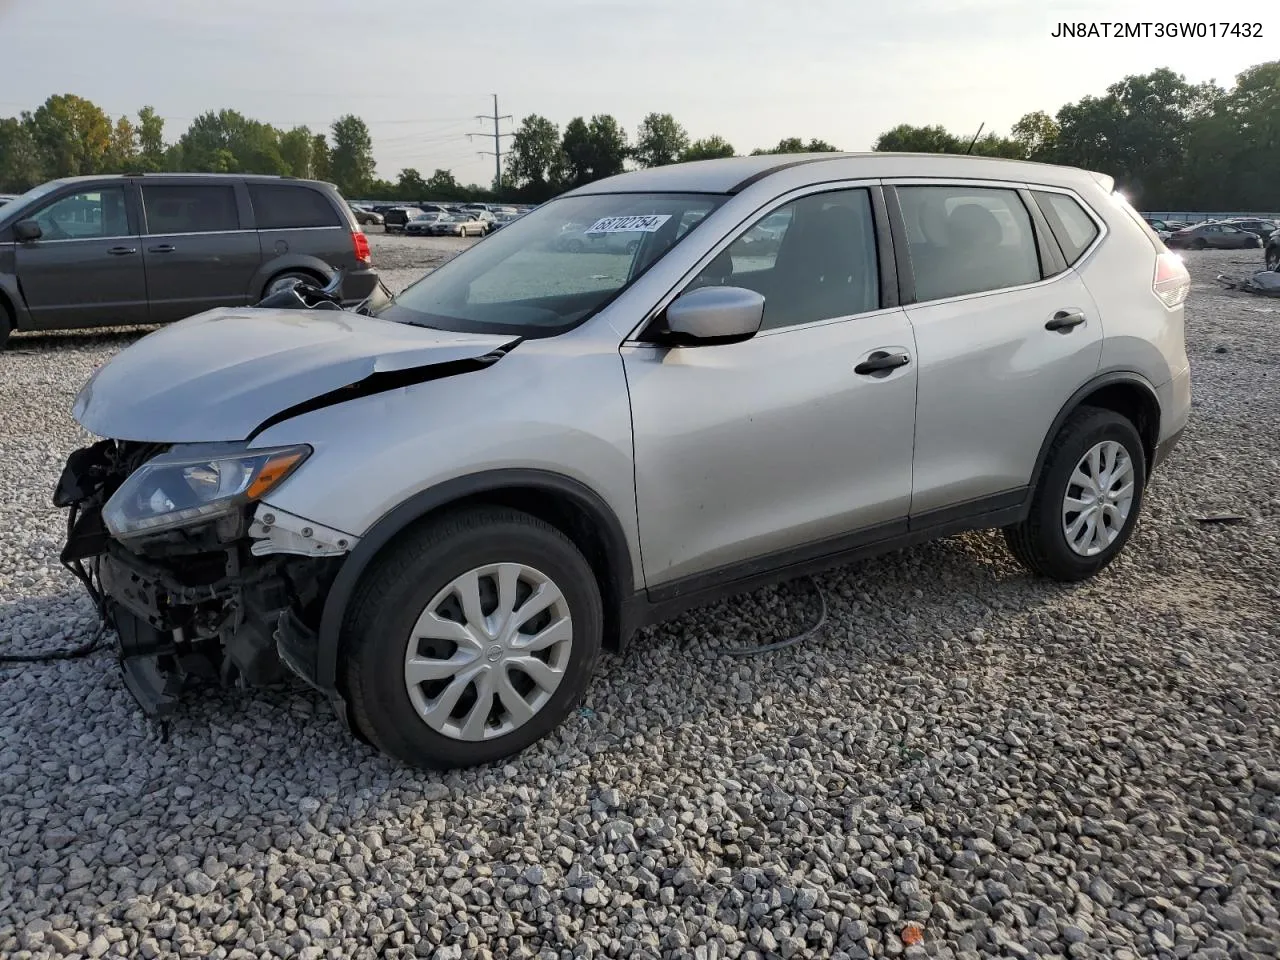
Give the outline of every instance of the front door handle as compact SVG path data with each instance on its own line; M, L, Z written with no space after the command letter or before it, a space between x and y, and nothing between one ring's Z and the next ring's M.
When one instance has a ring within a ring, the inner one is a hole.
M1086 322L1086 315L1080 310L1063 310L1057 312L1045 325L1045 330L1068 332L1075 327Z
M137 247L118 246L107 249L108 255L118 256L131 255L137 252Z
M891 353L884 351L875 351L866 360L855 366L854 373L861 375L866 375L890 371L906 365L910 362L910 357L904 352Z
M163 244L161 245L153 246L148 248L148 252L155 253L168 253L173 252L176 248L170 244Z

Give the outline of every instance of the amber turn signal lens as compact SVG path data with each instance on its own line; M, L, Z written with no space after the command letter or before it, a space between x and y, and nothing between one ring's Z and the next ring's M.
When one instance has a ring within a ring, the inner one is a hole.
M303 457L302 452L289 452L275 455L267 462L246 491L246 495L249 500L256 500L260 498L287 476Z

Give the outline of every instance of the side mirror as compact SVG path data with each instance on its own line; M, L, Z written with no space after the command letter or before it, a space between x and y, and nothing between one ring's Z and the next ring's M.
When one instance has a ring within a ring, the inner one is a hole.
M762 321L765 304L764 296L755 291L739 287L708 286L696 289L677 298L666 308L666 326L671 335L678 340L686 338L699 343L719 343L734 342L750 338L758 332Z
M21 242L29 242L37 240L42 236L42 229L39 223L34 220L24 220L16 223L14 227L14 233L17 240Z

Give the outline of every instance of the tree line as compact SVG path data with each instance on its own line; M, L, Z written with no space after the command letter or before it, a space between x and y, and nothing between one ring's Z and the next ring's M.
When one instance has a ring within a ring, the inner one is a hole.
M348 197L393 200L515 199L539 203L561 192L632 168L738 155L736 148L719 134L694 139L671 113L648 113L631 138L611 114L572 118L563 128L539 114L524 116L512 139L500 185L463 185L445 168L424 177L415 167L400 170L394 182L377 177L369 127L356 115L342 116L325 132L298 125L286 131L229 110L209 111L194 119L178 139L166 144L163 121L150 106L114 121L90 100L64 93L17 117L0 118L0 190L22 190L53 177L111 172L198 171L279 174L333 181ZM1073 165L1111 174L1138 206L1148 209L1280 209L1280 60L1245 69L1229 89L1210 81L1194 85L1167 67L1127 77L1054 112L1027 113L1005 134L966 135L938 126L900 125L879 135L874 151L962 153ZM772 147L752 149L751 154L837 151L825 140L788 137Z

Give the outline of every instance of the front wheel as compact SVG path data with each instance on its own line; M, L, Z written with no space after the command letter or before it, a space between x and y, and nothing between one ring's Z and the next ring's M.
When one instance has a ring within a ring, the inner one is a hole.
M1026 520L1004 530L1006 541L1016 559L1031 572L1060 581L1071 582L1090 578L1116 558L1131 534L1139 514L1146 481L1146 459L1141 439L1132 422L1113 411L1087 406L1076 410L1067 420L1049 449Z
M1207 245L1205 240L1201 238L1195 238L1188 245L1188 249L1196 251L1201 251L1205 249Z
M346 687L358 729L379 749L413 766L450 769L492 762L526 748L561 723L582 698L599 656L603 626L602 602L594 575L580 552L558 529L530 515L504 508L476 508L429 524L381 559L366 576L345 620L343 642Z

